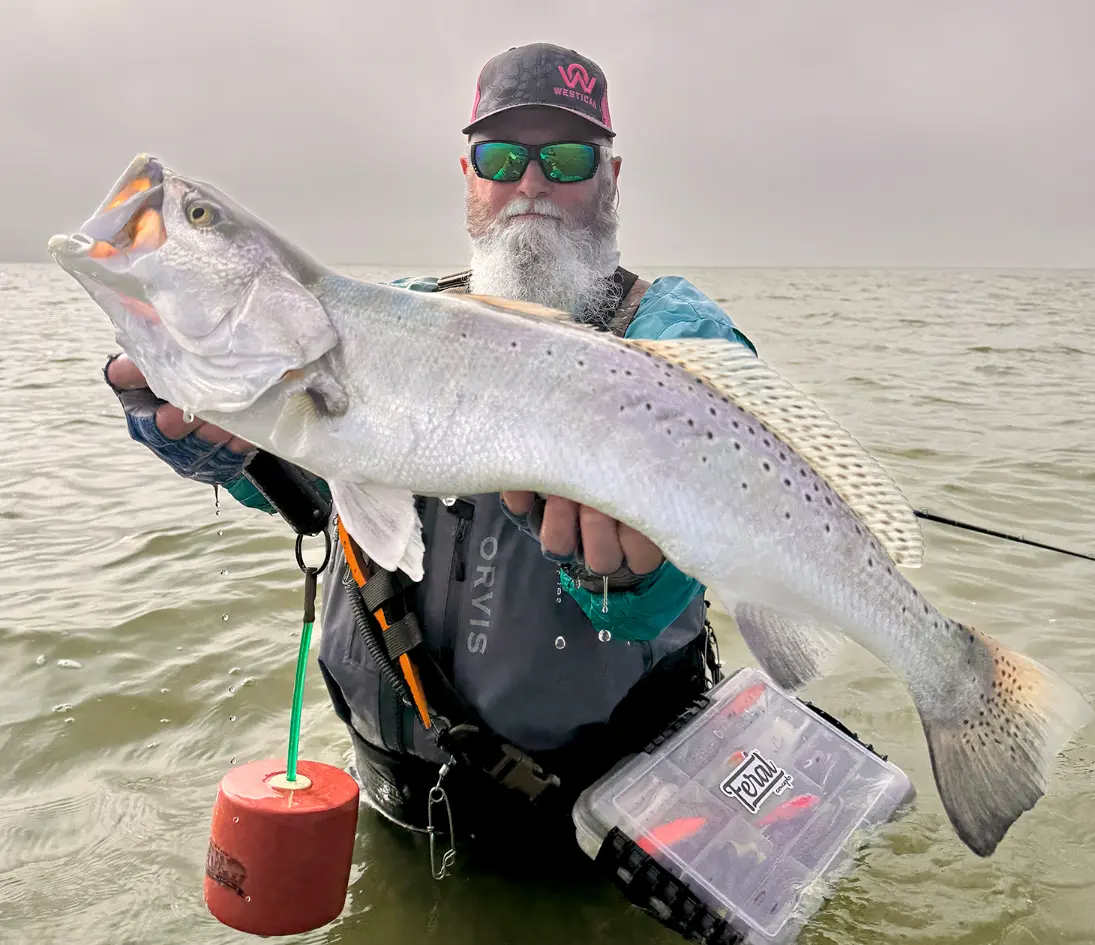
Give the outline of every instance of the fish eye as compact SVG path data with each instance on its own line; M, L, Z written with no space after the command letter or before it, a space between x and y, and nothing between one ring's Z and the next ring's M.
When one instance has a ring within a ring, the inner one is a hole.
M213 207L206 203L198 201L191 204L186 208L186 215L187 219L193 226L200 227L205 227L211 225L215 219L215 213Z

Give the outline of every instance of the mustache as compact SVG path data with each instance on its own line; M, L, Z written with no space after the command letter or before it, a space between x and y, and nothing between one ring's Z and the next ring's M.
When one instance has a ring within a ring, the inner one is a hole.
M527 213L534 213L564 221L567 217L565 211L548 198L531 199L526 197L516 197L498 213L497 219L503 220Z

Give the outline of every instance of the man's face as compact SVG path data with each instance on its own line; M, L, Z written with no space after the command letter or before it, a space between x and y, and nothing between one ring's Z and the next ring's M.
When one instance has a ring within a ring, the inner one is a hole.
M513 182L498 182L478 177L467 153L460 158L466 182L466 224L473 246L472 291L537 302L579 315L603 305L612 287L605 284L617 264L615 198L620 159L601 152L601 164L592 180L565 183L547 179L538 163L532 160L521 178ZM550 108L523 108L499 115L480 126L471 141L496 140L518 142L534 149L545 143L572 141L609 145L596 127L577 116Z

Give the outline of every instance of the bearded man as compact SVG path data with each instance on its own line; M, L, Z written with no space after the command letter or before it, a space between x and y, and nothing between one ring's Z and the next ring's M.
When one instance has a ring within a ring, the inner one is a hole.
M414 585L396 580L396 590L422 637L416 651L432 670L424 678L428 703L445 708L427 725L355 620L343 549L337 542L324 580L319 664L336 712L348 728L355 756L352 766L368 805L401 826L420 831L430 822L447 834L450 811L456 840L513 843L514 836L576 848L569 812L578 793L627 753L640 749L720 677L701 585L675 568L649 540L601 513L556 496L513 493L418 499L426 551L424 580ZM647 283L619 265L616 210L621 159L614 152L605 74L594 62L570 49L538 43L509 49L487 62L479 76L461 165L466 191L466 222L471 244L470 268L451 276L403 279L393 284L415 291L473 293L551 306L597 328L640 339L722 338L752 346L718 305L683 278L665 275ZM108 360L105 378L123 402L131 434L189 479L220 484L245 506L275 512L242 472L256 450L201 420L187 422L176 408L156 399L125 357Z

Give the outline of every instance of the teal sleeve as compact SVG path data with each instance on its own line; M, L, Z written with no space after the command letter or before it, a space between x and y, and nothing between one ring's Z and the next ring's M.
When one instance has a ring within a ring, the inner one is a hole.
M581 588L564 571L560 572L562 586L581 608L597 631L607 630L615 637L633 641L654 639L677 619L698 593L704 593L704 586L667 561L631 590L609 592L607 613L604 606L604 594ZM681 277L667 277L653 281L626 333L628 337L662 340L689 338L720 338L743 344L756 353L755 346L717 304Z

